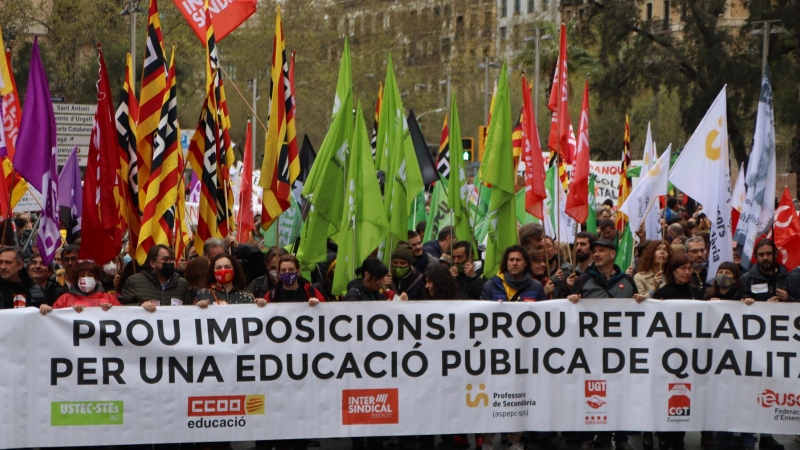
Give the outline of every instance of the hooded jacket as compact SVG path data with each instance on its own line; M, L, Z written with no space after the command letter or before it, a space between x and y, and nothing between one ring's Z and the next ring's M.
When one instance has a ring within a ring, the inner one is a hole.
M632 277L623 272L617 265L614 265L614 274L608 279L597 270L596 266L592 265L585 273L576 279L572 290L572 294L580 294L582 298L633 298L633 294L637 293L636 285Z
M113 306L120 306L120 304L114 296L105 292L100 282L97 282L94 292L86 293L80 290L77 286L73 286L65 293L59 297L53 305L53 309L59 309L72 307L78 305L82 305L86 307L98 307L104 304L110 304Z
M791 273L787 271L786 267L780 264L776 264L778 271L770 277L759 270L758 265L753 265L742 277L742 282L744 290L743 294L743 298L752 298L757 301L765 301L775 295L774 289L782 289L788 292L788 302L796 302L800 301L800 274L793 272Z
M363 283L363 279L359 278L350 281L347 286L347 292L341 300L344 301L385 301L386 299L381 292L368 289Z

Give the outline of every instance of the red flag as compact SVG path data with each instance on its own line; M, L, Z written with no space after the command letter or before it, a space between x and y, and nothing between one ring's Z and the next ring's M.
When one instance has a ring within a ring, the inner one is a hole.
M84 207L81 222L83 241L79 255L81 259L90 259L101 265L118 256L121 249L121 230L119 212L114 193L114 189L119 189L119 181L117 177L119 166L119 159L117 153L117 139L114 110L112 102L112 93L109 82L102 50L98 44L100 70L98 88L98 99L89 146L88 159L83 191L83 203Z
M236 237L238 242L246 242L249 238L249 233L255 230L252 203L253 188L252 183L253 164L252 151L252 144L251 123L248 119L246 134L246 138L243 156L243 169L239 199L239 208L237 220L238 224L237 233Z
M522 77L523 101L522 128L522 157L525 163L525 207L526 211L540 220L544 220L543 203L546 198L544 163L542 159L542 155L535 115L533 109L530 90L524 75Z
M553 113L552 117L550 134L548 142L548 147L553 151L557 152L560 158L568 164L572 164L571 156L567 152L571 119L568 109L568 81L567 56L566 25L562 23L560 33L560 48L558 62L554 75L554 79L549 102L548 107Z
M778 248L779 255L776 255L783 263L789 271L800 265L800 220L797 216L790 192L787 186L784 190L779 206L775 211L773 238L775 243Z
M589 161L590 157L589 138L589 99L588 80L586 80L584 89L579 128L579 133L575 161L573 168L573 173L570 181L569 192L567 196L565 213L576 220L579 223L585 223L589 212L588 195L589 173L590 175Z
M213 23L217 43L239 26L256 11L257 0L228 0L208 3ZM206 43L206 19L202 2L181 0L173 0L174 4L181 12L201 42Z
M6 59L9 70L9 76L13 90L2 98L2 104L3 130L5 133L8 159L12 162L14 157L16 140L19 133L20 123L22 112L17 89L11 66L11 50L6 50L4 55ZM7 187L10 187L10 183Z

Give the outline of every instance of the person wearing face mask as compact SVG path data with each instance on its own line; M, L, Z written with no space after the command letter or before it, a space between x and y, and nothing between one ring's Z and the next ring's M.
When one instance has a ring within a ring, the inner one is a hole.
M385 264L378 258L372 257L366 258L360 267L354 272L361 277L348 282L347 291L341 301L385 301L386 299L382 292L384 285L385 278L389 271Z
M278 261L281 256L288 254L287 250L281 247L271 247L267 252L265 260L267 273L261 276L252 281L247 288L256 298L266 298L270 291L274 289L278 282Z
M288 302L307 302L309 306L315 306L320 302L324 302L324 295L307 280L300 276L300 264L298 260L294 255L287 254L280 257L278 263L278 275L279 281L277 285L269 294L267 299L269 303Z
M236 258L231 255L223 253L213 257L208 267L207 280L208 288L202 289L197 293L195 304L203 310L210 305L240 304L255 303L260 307L266 306L267 302L264 298L254 298L253 294L245 289L247 281L244 271Z
M452 261L452 265L449 270L451 275L455 278L456 285L458 286L461 299L478 299L486 281L482 276L482 268L477 268L473 260L472 245L467 241L459 241L453 245Z
M117 277L119 270L119 266L120 258L116 258L113 260L108 262L102 266L102 271L101 278L97 281L101 283L104 290L105 291L111 294L115 294L116 290L115 285L115 280Z
M77 269L74 273L75 278L69 280L71 286L67 292L60 296L52 306L46 304L40 305L40 314L45 315L55 309L72 308L78 313L82 312L85 307L101 307L105 312L113 306L120 306L120 304L114 296L104 291L102 285L99 281L102 272L100 266L90 260L82 261L77 264Z
M404 301L409 300L422 300L424 289L423 275L413 266L413 257L412 248L406 242L400 242L391 255L391 280L389 288L394 294Z
M125 282L119 297L120 304L129 305L138 305L150 312L154 312L158 306L180 306L189 304L188 283L175 272L175 261L173 252L169 247L162 245L154 245L147 253L145 264L141 267L141 271L129 277Z
M718 266L716 277L708 289L705 294L704 299L713 301L720 300L742 300L744 293L739 269L736 263L730 262L723 262Z

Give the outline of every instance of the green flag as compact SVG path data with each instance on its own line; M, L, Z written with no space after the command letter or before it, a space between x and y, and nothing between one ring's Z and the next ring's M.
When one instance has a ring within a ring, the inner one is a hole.
M454 95L451 102L449 133L449 155L450 169L449 174L447 202L452 213L452 224L454 228L455 235L458 240L464 240L472 243L473 252L477 251L477 246L473 240L473 230L469 208L469 193L466 182L466 175L462 156L463 152L462 137L456 100Z
M384 260L388 265L391 253L399 241L406 241L408 234L408 221L415 197L423 190L423 182L415 150L409 132L399 91L395 77L391 54L389 58L377 138L376 157L377 167L384 171L386 179L384 191L384 209L389 225L389 233L384 249Z
M588 201L589 213L586 222L586 229L588 232L595 233L597 232L596 225L596 208L595 185L595 176L592 174L590 174L590 178L588 190Z
M488 234L484 271L486 278L490 278L498 272L504 250L508 247L518 243L514 195L515 191L515 168L513 162L511 116L509 98L507 68L505 63L500 74L496 97L491 113L491 122L488 129L483 160L481 164L481 180L492 186L487 216Z
M470 213L474 219L475 239L478 244L485 243L488 235L488 222L486 221L491 195L491 190L481 183L478 183L478 194L477 205L470 203L471 212Z
M349 43L346 37L343 54L341 58L339 76L333 109L332 122L305 183L302 194L312 206L303 227L298 254L298 258L301 262L303 272L313 270L317 263L327 261L327 238L333 235L339 230L345 198L345 167L348 150L348 143L353 131L353 119L352 115L353 105Z
M530 223L539 223L540 221L535 217L527 212L525 208L525 189L520 189L515 196L516 208L516 218L520 225L524 225Z
M355 127L349 146L350 150L347 160L347 183L348 189L346 206L341 219L340 232L337 240L338 250L332 290L333 295L342 295L346 293L348 283L355 278L355 270L377 247L388 232L388 223L383 210L374 206L381 203L380 188L375 174L371 151L371 145L359 101Z
M426 202L425 195L425 191L419 193L414 199L408 219L408 230L416 230L416 225L423 221L427 220L427 215L425 209Z
M281 246L282 247L292 244L293 239L300 230L301 223L301 210L294 197L294 195L290 195L290 207L275 220L268 230L263 233L265 247ZM276 242L276 235L278 239Z
M632 264L634 240L628 224L626 224L622 234L617 243L617 251L615 259L615 263L624 273Z
M435 183L431 198L430 207L427 217L427 222L423 242L438 238L438 232L443 228L452 224L448 202L448 198L445 193L445 182L440 180Z

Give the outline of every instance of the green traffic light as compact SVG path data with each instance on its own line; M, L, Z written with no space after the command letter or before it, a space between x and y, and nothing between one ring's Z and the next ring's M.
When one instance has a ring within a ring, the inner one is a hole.
M471 160L471 156L470 152L465 150L466 151L463 151L462 159L465 161L469 161Z

